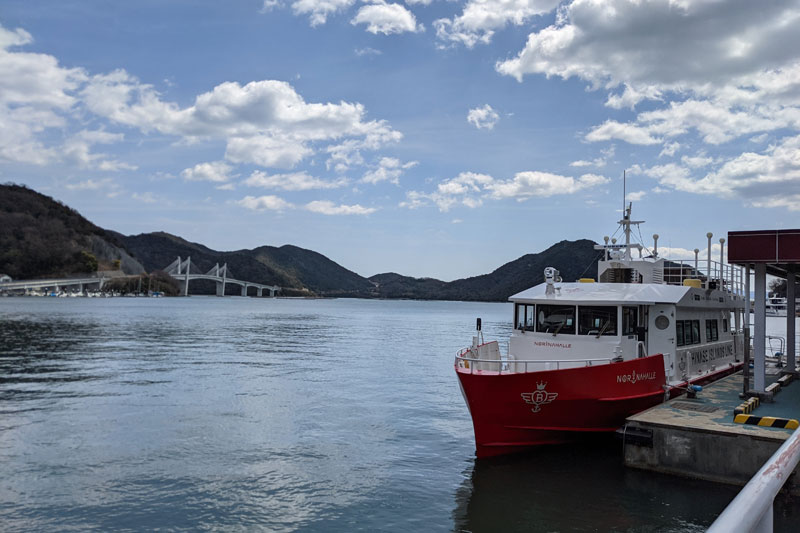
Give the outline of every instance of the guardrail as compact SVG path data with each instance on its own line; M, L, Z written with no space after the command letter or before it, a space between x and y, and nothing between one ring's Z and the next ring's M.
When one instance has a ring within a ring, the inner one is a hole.
M546 364L555 365L555 368L541 368L537 370L557 370L563 368L573 368L593 366L595 364L610 364L614 358L581 359L567 360L562 359L558 360L528 360L506 359L486 359L465 357L463 356L472 351L468 348L459 352L456 356L454 364L459 368L470 371L470 375L476 370L486 370L484 369L475 369L476 363L480 363L482 366L489 365L498 365L498 374L507 373L522 373L516 370L511 371L509 365L515 365L524 364L524 372L528 372L528 364L534 364L539 365Z
M727 264L712 260L709 264L708 260L696 261L666 259L667 263L663 268L663 279L666 284L677 285L682 285L685 279L700 279L707 289L712 282L719 289L743 297L745 293L744 269L735 265Z
M708 529L708 533L727 533L731 531L761 533L771 533L773 529L773 507L774 499L800 461L800 430L795 430L792 434L753 477Z

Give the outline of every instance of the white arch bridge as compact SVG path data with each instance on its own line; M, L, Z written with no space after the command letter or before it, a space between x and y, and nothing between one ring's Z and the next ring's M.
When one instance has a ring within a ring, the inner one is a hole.
M262 297L264 289L268 290L271 297L275 296L280 287L261 284L240 280L233 278L227 266L226 262L221 268L218 263L210 270L204 274L197 272L192 272L191 258L187 257L184 261L179 257L164 269L165 272L175 279L183 282L182 294L187 297L189 293L189 281L197 279L204 279L216 282L216 296L225 296L225 288L226 284L233 284L241 286L241 296L247 296L249 287L253 287L257 289L257 296Z

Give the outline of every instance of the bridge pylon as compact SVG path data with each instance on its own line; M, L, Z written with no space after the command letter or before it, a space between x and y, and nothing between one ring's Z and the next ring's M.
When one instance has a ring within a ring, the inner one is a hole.
M220 297L225 296L225 288L228 276L227 262L220 268L218 264L216 266L217 272L216 276L222 279L216 282L216 295Z
M237 284L243 287L241 293L245 297L247 294L247 289L252 286L257 288L258 296L262 296L264 288L270 291L270 296L275 296L276 292L281 288L277 286L269 286L237 279L233 275L228 268L227 263L225 263L220 267L218 263L210 270L207 273L203 274L198 271L194 273L191 272L191 256L182 261L180 255L171 264L164 268L167 273L177 280L183 282L183 286L182 295L189 296L188 286L191 279L206 279L216 282L216 292L217 296L225 296L225 289L227 284Z

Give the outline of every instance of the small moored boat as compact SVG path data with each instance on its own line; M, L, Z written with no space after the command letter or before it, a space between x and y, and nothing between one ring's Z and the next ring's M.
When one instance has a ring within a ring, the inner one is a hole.
M709 259L706 274L699 271L696 258L694 265L658 257L657 246L652 254L642 258L643 245L631 243L631 226L642 223L630 220L630 205L620 221L626 244L607 243L595 247L604 253L598 264L598 282L588 279L564 284L555 268L545 268L545 282L510 297L513 307L513 332L503 354L497 341L484 342L479 321L472 345L460 351L455 358L455 371L472 418L478 458L518 451L537 445L563 443L591 433L616 431L624 422L625 418L684 392L739 370L743 363L743 321L744 297L742 272L731 266L716 264Z

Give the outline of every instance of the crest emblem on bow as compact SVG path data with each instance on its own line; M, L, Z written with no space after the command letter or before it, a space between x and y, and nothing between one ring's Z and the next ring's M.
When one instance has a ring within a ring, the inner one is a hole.
M537 382L537 389L535 392L525 393L521 393L521 396L527 404L533 405L532 412L536 413L541 411L541 406L548 404L555 400L559 393L548 392L546 389L547 382Z

